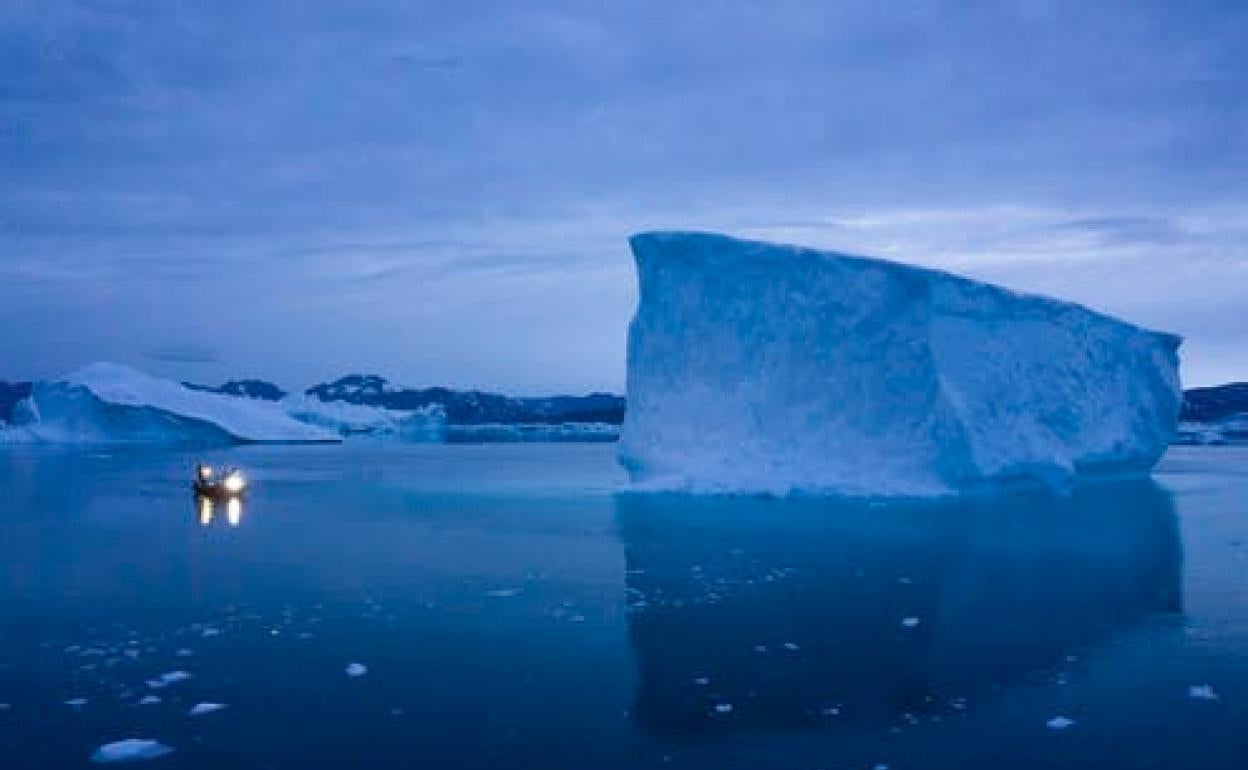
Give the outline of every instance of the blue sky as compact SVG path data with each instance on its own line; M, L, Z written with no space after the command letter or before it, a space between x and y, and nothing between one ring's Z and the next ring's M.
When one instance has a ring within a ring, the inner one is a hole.
M714 2L263 2L6 1L0 14L0 378L53 376L97 359L122 361L155 373L205 381L250 374L297 386L349 371L376 371L414 385L433 383L532 392L622 388L625 329L636 295L626 235L649 228L708 229L900 259L1079 301L1136 322L1184 334L1184 380L1193 385L1248 378L1248 6L1239 2Z

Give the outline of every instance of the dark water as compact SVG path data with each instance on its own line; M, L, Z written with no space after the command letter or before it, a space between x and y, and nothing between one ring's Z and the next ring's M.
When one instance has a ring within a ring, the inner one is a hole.
M610 445L409 446L364 443L342 447L235 449L201 456L244 466L256 483L242 507L197 508L185 485L193 455L115 450L76 452L8 448L0 456L0 768L84 767L101 744L126 738L155 738L176 751L137 766L197 768L625 768L1240 768L1248 766L1248 451L1224 448L1175 450L1152 482L1089 486L1066 498L1017 497L890 505L812 500L698 499L620 495ZM225 709L193 718L186 712L198 702L226 704ZM193 677L156 688L147 683L176 670ZM1192 697L1191 688L1208 685L1214 698ZM368 667L361 677L344 673L351 662ZM1074 721L1063 730L1047 726L1057 716Z

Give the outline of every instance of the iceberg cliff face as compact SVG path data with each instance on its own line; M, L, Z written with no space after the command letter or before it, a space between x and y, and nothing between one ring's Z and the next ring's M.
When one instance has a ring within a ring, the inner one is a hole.
M1181 396L1177 368L1178 336L1148 331L1069 303L1017 293L945 273L878 260L694 233L649 233L630 239L639 274L640 300L628 341L628 405L618 455L636 484L652 488L734 492L930 495L963 491L985 484L1023 480L1062 484L1085 472L1146 472L1159 459L1174 433Z
M317 442L338 440L337 434L294 420L279 404L189 389L178 383L148 376L118 364L94 364L59 380L36 384L31 396L14 410L14 428L8 429L26 440L51 443L104 443L121 442L222 444L244 442Z

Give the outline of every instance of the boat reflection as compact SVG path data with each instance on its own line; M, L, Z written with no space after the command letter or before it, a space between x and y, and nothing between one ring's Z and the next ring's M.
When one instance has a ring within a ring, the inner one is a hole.
M200 525L205 527L212 526L220 514L220 509L224 507L225 521L230 527L238 527L241 523L243 515L243 504L240 498L234 497L218 500L206 495L196 495L196 502L197 516Z
M870 725L893 725L946 711L970 708L989 690L1033 675L1053 675L1073 655L1155 615L1180 612L1181 544L1170 496L1148 481L1087 486L1066 497L1005 497L887 504L815 499L775 500L626 495L618 498L617 518L626 553L630 635L640 670L634 717L648 731L673 734L826 724L829 720Z

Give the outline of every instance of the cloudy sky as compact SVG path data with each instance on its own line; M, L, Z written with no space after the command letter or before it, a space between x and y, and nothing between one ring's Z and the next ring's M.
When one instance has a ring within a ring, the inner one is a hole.
M0 380L57 375L92 360L116 360L164 375L207 381L248 374L296 387L349 371L378 371L406 383L487 387L523 393L622 388L625 329L636 295L626 235L648 228L709 229L906 260L1076 300L1142 324L1183 333L1184 380L1192 385L1248 378L1248 5L1241 2L893 2L656 0L483 2L4 0L0 13Z

